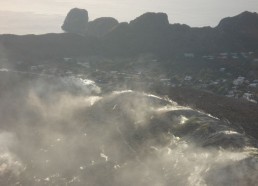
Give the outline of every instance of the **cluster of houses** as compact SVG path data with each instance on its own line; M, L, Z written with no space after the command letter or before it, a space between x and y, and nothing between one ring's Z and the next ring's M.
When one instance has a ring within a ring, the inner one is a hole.
M238 99L244 99L254 103L257 103L258 99L258 79L254 80L251 81L244 77L240 76L232 80L227 79L223 79L211 80L205 82L202 80L196 80L193 76L187 75L186 76L182 76L180 81L176 82L168 78L166 79L160 79L160 81L163 85L173 87L189 86L198 88L211 91L211 87L218 87L214 89L219 91L222 86L223 88L228 91L223 92L222 95ZM215 93L218 93L218 92L215 91ZM221 93L220 91L219 94L221 94Z
M239 98L243 98L251 102L256 103L257 103L258 99L257 100L258 84L258 79L250 81L248 80L244 77L239 76L238 78L234 79L232 83L233 85L232 89L230 90L226 96L229 97Z
M246 59L250 58L255 53L253 52L238 52L240 53L234 52L229 53L227 52L223 52L215 55L206 55L202 56L203 59L207 59L211 60L218 59L224 60L231 59L235 60L240 59L244 59L242 58Z
M226 87L226 90L222 94L228 97L241 98L245 99L251 102L257 103L258 99L258 79L254 80L250 80L246 77L240 76L234 79L225 77L206 81L202 80L190 75L181 75L179 79L175 80L171 77L165 75L155 77L149 73L144 71L132 71L128 72L126 71L122 72L122 71L109 70L105 71L96 69L93 73L92 67L91 63L84 60L81 60L69 58L64 58L62 62L69 63L73 63L77 64L79 68L86 69L91 75L94 74L92 77L97 82L101 84L106 84L106 85L119 82L140 82L151 83L159 81L162 85L171 87L190 86L207 90L211 91L218 90L222 87ZM249 56L253 54L251 51L247 53L221 53L217 56L207 56L206 55L207 59L221 57L222 59L241 55L243 56ZM48 70L42 65L38 65L36 66L31 66L30 70L34 72L43 70L53 74L58 70L55 68L49 68ZM70 69L66 69L68 70L62 72L66 75L73 75L74 71L73 73ZM184 57L195 58L194 54L190 53L186 53ZM221 73L226 74L227 70L223 67L217 70ZM212 87L215 89L210 89Z
M232 60L243 59L248 59L253 56L254 52L250 51L248 52L222 52L217 54L209 55L205 55L201 56L203 59L212 60L218 59L223 60L234 59ZM184 53L184 58L188 58L192 59L196 57L197 56L193 53ZM254 59L254 60L258 60L258 59Z

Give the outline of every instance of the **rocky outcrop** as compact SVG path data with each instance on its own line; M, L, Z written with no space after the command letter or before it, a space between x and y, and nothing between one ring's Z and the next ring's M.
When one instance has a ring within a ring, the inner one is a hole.
M81 35L88 35L96 37L100 37L104 35L117 25L119 24L117 20L115 18L109 17L101 17L89 22L89 18L87 10L75 8L70 10L66 17L63 25L62 28L65 32L78 34Z
M217 29L220 31L232 34L232 33L235 34L242 35L250 37L254 37L258 38L258 14L246 11L236 16L232 17L225 18L221 20L219 24L216 28Z
M70 33L83 34L84 34L87 26L88 22L89 19L87 10L75 8L73 9L71 9L69 13L68 13L66 17L63 26L62 24L62 29L66 32Z
M102 18L98 18L88 23L86 34L95 36L99 37L103 36L113 29L113 28L119 24L119 23L115 18L109 17L100 17Z
M186 25L174 24L169 24L167 15L163 13L145 13L129 23L119 23L113 18L99 18L88 23L88 14L86 10L72 9L69 13L62 28L71 34L63 35L29 36L19 37L19 40L15 36L5 37L0 37L1 44L1 38L5 38L3 44L8 49L14 50L15 56L22 52L24 56L35 51L35 56L40 55L46 56L50 55L54 56L54 52L58 50L62 55L68 52L74 55L100 54L114 56L136 56L145 53L149 53L166 58L177 56L181 56L187 52L194 53L197 55L203 55L211 53L228 52L242 52L257 51L258 45L258 13L245 12L237 16L223 19L217 27L213 28L209 27L195 28ZM67 39L61 44L60 37ZM84 48L89 48L86 53ZM77 46L83 49L78 50ZM82 44L78 46L77 42Z
M168 17L167 14L163 13L157 13L149 12L140 16L134 20L130 22L130 26L134 27L132 28L143 30L150 31L154 29L155 30L163 28L167 28L169 25Z
M116 26L112 31L112 32L107 35L103 38L105 46L106 44L106 50L113 55L137 55L137 53L157 53L161 52L166 51L167 42L167 38L169 31L169 27L170 27L167 15L164 13L150 13L150 12L142 15L133 20L129 23L122 23Z

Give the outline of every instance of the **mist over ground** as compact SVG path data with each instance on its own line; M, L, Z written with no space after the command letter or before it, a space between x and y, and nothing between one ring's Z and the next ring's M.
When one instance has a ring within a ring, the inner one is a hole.
M178 186L195 185L257 185L258 178L257 141L247 135L239 128L228 122L222 121L212 116L197 110L181 106L171 100L143 92L116 88L112 91L106 92L93 81L76 77L43 77L30 74L21 74L2 71L0 74L1 78L0 109L1 126L0 139L0 185L22 185L26 186L57 185L97 185L110 185L163 186L174 185Z

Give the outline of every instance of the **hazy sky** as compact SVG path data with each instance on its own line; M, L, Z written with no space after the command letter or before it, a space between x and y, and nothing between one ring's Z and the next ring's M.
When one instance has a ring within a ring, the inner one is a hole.
M246 10L254 12L258 12L258 0L0 0L0 33L14 33L18 34L56 32L61 32L60 27L66 14L71 8L76 7L87 9L91 20L98 17L107 16L111 16L116 18L120 21L129 21L142 14L149 11L156 12L164 12L168 14L171 23L184 23L193 26L213 26L217 25L221 18L236 15Z

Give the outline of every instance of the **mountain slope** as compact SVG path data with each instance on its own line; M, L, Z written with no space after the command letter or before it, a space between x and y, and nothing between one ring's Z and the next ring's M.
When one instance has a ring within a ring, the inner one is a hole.
M13 54L17 55L26 56L26 55L51 57L52 56L62 57L67 56L82 56L97 55L120 56L136 56L142 53L152 53L158 56L165 57L180 55L187 52L202 54L221 52L241 52L256 51L258 47L258 17L257 13L244 12L232 18L226 18L221 21L217 27L213 28L209 27L193 28L186 25L176 24L169 24L167 15L163 13L145 13L129 23L119 23L113 18L100 18L90 22L87 22L83 37L79 32L79 35L75 34L49 34L36 36L34 35L20 36L6 35L0 36L0 41L5 48Z

